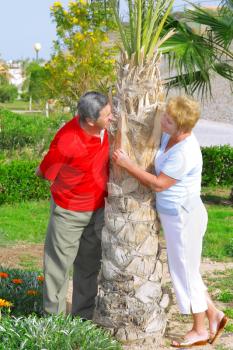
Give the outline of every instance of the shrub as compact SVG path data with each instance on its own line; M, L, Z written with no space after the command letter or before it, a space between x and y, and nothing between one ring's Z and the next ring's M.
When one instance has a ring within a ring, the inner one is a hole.
M13 304L11 308L11 314L18 316L21 315L28 315L32 313L35 313L42 316L42 294L43 276L37 272L28 271L24 271L16 269L12 269L4 268L0 267L0 298L4 299ZM3 309L2 312L3 314L9 311Z
M122 349L120 345L116 340L112 339L108 333L102 329L98 328L90 321L83 322L78 318L67 317L60 315L58 316L54 315L43 318L39 318L35 316L23 317L17 318L3 317L0 326L0 350L11 349L22 349L39 350L43 349L50 350L55 350L59 349L66 350L78 349L87 350L120 350Z
M36 200L49 198L49 184L45 181L43 181L36 176L35 175L35 171L40 161L15 160L8 163L0 163L0 204L7 203L11 203L28 200Z
M37 317L43 315L42 302L42 296L43 276L37 272L31 271L25 271L0 267L0 312L2 308L2 316L0 326L0 350L11 349L37 349L58 350L56 349L68 350L79 348L85 350L121 350L120 345L105 331L98 328L90 321L82 322L81 318L61 315L56 315L44 317ZM11 317L7 316L11 308Z
M228 242L226 243L225 248L228 255L228 256L233 257L233 238L230 238Z
M28 102L30 98L30 96L28 92L27 91L23 91L22 93L21 91L20 97L22 101Z
M233 293L229 290L224 290L218 295L217 300L222 301L224 303L228 303L233 301Z
M0 110L0 149L5 150L22 149L23 147L30 146L37 149L39 148L39 153L40 153L47 149L53 137L59 128L69 117L64 115L56 116L52 118L47 118L42 116L34 115L22 115L11 112L7 110Z
M49 197L49 189L47 184L39 179L34 174L35 170L42 158L42 153L47 150L52 139L59 128L69 117L64 115L53 118L47 118L40 116L19 115L12 112L0 109L0 148L3 152L0 152L0 204L5 203L11 203L26 200L35 200L44 199ZM233 171L233 148L229 146L215 146L213 147L206 147L202 148L203 160L202 186L232 185ZM17 160L12 161L6 160L12 153ZM30 159L39 159L37 161Z
M207 147L202 148L203 162L202 186L221 185L232 185L233 173L233 148L228 145L223 146L219 146Z
M18 91L16 87L13 85L8 83L4 83L6 84L0 85L0 101L1 103L8 102L12 102L16 99L18 95Z

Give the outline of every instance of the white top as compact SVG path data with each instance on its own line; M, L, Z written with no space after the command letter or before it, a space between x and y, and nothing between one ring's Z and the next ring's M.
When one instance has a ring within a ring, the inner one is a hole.
M105 131L105 129L102 129L100 132L101 145L103 142Z
M200 147L193 133L192 134L176 144L165 152L165 149L171 136L163 132L160 148L157 153L155 159L155 171L157 176L162 172L172 178L177 180L176 184L161 192L156 192L156 207L157 211L165 214L176 215L178 214L179 207L182 205L188 212L192 206L195 206L195 199L200 198L201 185L202 157Z

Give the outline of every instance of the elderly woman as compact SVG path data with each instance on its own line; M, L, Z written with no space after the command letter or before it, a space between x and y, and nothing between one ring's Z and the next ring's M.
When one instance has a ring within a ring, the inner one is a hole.
M200 198L202 163L202 157L200 147L192 131L199 117L200 112L198 103L187 97L174 97L169 100L161 120L162 133L161 145L155 159L155 175L147 172L140 168L129 158L125 152L119 149L114 152L113 159L117 165L122 167L143 184L156 192L156 208L159 214L166 241L169 269L179 308L182 314L192 314L193 320L193 327L184 337L184 341L178 342L173 340L171 346L181 348L202 345L209 343L213 344L221 334L228 320L222 312L216 308L208 294L199 271L202 247L202 241L207 225L207 212ZM207 315L209 323L210 335L206 329L204 321Z

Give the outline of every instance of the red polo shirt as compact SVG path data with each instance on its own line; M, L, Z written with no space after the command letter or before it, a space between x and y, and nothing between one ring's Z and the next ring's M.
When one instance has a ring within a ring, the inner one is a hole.
M107 131L105 130L102 144L100 137L92 136L86 133L80 126L78 116L76 116L59 130L51 143L50 148L40 165L40 169L44 177L53 182L51 186L51 192L55 203L63 208L76 211L92 211L104 206L104 198L107 194L106 189L109 173L109 147Z

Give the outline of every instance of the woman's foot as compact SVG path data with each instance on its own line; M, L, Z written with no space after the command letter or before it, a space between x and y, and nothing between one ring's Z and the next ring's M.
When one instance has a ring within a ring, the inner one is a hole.
M219 311L216 316L214 320L209 320L210 324L210 337L209 342L210 344L214 344L221 335L223 333L224 329L228 322L228 318L225 316L223 312Z
M222 311L218 310L216 312L211 315L208 315L209 320L209 324L210 338L211 339L214 337L218 329L219 325L221 321L224 316L224 313Z
M190 330L185 336L184 339L180 342L173 340L171 344L172 347L181 348L188 348L196 346L203 346L208 344L209 337L208 336L208 331L198 332L194 330Z

